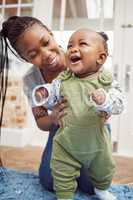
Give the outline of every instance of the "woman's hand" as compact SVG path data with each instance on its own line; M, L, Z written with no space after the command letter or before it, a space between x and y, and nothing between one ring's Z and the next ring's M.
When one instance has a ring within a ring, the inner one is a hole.
M100 110L99 115L103 120L105 123L111 116L111 114L106 113L108 112L101 111Z
M67 108L67 100L66 99L62 97L59 101L54 107L52 110L51 116L54 124L56 125L60 125L62 128L62 120L61 120L63 116L64 116L68 113L65 112L65 108Z

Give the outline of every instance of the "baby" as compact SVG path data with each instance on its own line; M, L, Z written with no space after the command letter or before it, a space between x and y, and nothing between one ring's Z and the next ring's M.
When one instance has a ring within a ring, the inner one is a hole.
M89 29L80 29L72 34L69 41L66 55L68 70L60 74L59 77L50 84L41 85L36 87L33 92L33 100L36 105L43 105L49 109L55 105L61 96L64 96L68 102L68 107L66 108L67 114L62 120L62 125L58 130L54 138L51 165L52 172L54 180L54 188L58 199L63 199L68 200L72 199L77 186L76 179L79 175L81 166L84 165L84 167L88 169L88 173L94 186L94 190L99 199L104 200L114 200L117 198L107 190L111 184L115 168L115 164L112 155L111 141L109 132L103 120L98 113L103 111L109 114L120 114L124 106L121 106L121 95L118 87L113 87L114 83L112 75L107 71L102 68L102 66L106 60L108 53L107 42L106 44L107 38L105 34L99 33Z

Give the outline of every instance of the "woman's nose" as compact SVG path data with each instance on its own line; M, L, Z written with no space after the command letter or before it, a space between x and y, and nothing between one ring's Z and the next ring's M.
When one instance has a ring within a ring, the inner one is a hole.
M46 48L42 48L41 50L41 54L43 58L47 59L51 54L51 53L50 49Z

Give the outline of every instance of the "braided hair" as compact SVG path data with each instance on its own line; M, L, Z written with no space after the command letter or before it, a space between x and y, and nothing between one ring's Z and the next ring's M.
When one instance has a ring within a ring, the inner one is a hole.
M1 107L0 114L0 137L1 135L1 130L3 114L4 106L6 95L8 79L9 63L8 53L8 49L10 49L12 53L16 56L20 58L21 56L22 58L21 53L17 48L17 43L20 36L23 36L21 35L35 24L38 24L43 27L49 32L51 32L41 21L33 17L25 16L21 17L15 16L13 16L4 21L2 25L2 29L0 31L0 109Z

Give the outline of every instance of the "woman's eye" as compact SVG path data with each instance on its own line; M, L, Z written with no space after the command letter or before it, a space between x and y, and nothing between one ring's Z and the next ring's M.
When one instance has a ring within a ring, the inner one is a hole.
M43 41L43 46L47 46L49 43L49 39L45 41Z
M33 59L37 56L37 52L35 52L29 55L29 59Z

